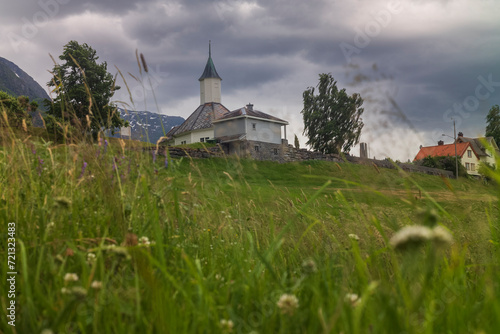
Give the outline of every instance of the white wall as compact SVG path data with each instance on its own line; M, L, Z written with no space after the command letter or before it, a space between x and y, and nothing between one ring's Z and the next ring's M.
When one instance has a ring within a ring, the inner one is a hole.
M281 144L281 126L283 125L277 123L255 119L250 118L246 118L246 130L247 136L245 137L249 140L259 141L268 143ZM252 125L252 124L255 124L255 130Z
M200 81L200 104L202 105L209 102L214 102L221 103L221 80L216 78L207 78Z
M173 145L181 145L182 141L186 141L186 144L197 143L195 142L200 142L200 138L206 138L213 139L214 137L214 131L213 127L208 129L204 129L184 134L184 135L175 138Z
M469 146L463 155L461 159L463 166L466 167L466 163L470 164L469 165L469 169L467 170L468 174L473 175L479 175L478 171L479 167L480 160L477 158L470 146ZM470 154L471 156L470 158L468 153L470 150Z

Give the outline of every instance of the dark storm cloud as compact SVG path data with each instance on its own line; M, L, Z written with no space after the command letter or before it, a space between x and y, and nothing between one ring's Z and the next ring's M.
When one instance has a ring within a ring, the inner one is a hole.
M22 0L4 4L0 14L3 36L2 54L20 65L42 83L49 81L45 70L51 67L50 61L36 62L37 57L47 58L47 54L60 55L64 44L73 39L87 43L97 50L100 60L108 62L108 69L115 74L115 64L124 74L137 101L141 101L142 85L129 76L127 72L138 75L135 48L145 55L149 65L153 84L159 104L165 106L187 105L198 99L200 77L208 57L208 41L212 39L212 54L215 65L222 78L223 100L234 100L234 96L246 98L246 93L257 95L254 102L262 105L261 98L274 106L283 105L298 112L295 121L290 113L290 121L300 124L301 94L306 87L316 85L318 72L332 73L341 87L347 87L349 92L361 91L366 94L365 117L370 123L366 127L376 130L377 122L399 126L398 131L411 125L415 131L428 132L436 128L449 128L451 116L461 121L462 127L484 128L484 116L490 106L500 102L500 68L497 63L500 58L500 25L494 15L500 8L498 2L488 0L479 2L455 1L374 0L370 1L296 0L221 0L217 1L185 0L180 1L160 0L139 1L95 0ZM27 37L17 44L4 37L8 32ZM36 33L25 36L26 22L36 25ZM196 106L171 111L186 117ZM349 86L357 73L362 85ZM477 97L476 89L482 84L481 93L490 95L486 98ZM50 19L37 25L44 13ZM480 79L492 81L486 89ZM390 103L391 98L400 109Z

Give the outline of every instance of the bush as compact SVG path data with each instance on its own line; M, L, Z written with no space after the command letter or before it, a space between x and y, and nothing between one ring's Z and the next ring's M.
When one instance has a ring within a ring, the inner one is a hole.
M30 107L29 98L23 96L19 98L14 97L0 90L0 112L6 111L7 119L8 124L12 127L21 127L23 119L27 125L31 125L31 118L28 112Z
M456 162L454 156L438 156L434 157L432 156L428 156L424 158L415 162L418 165L433 168L441 169L453 172L456 177ZM458 158L458 172L459 176L464 177L468 177L468 174L465 168L462 164L460 158Z

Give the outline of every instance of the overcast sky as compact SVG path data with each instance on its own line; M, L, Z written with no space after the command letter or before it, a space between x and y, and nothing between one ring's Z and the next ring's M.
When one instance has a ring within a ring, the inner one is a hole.
M349 93L360 92L365 99L363 121L362 141L368 142L371 156L379 159L387 156L401 160L413 159L420 145L434 145L445 134L453 136L453 117L456 121L457 130L470 137L484 135L485 118L489 109L500 101L500 1L496 0L262 0L183 1L155 0L18 0L1 2L0 9L0 55L14 62L46 88L53 63L49 54L58 60L64 45L71 40L89 44L108 65L108 71L115 75L118 67L127 80L137 109L188 117L199 105L199 78L203 71L208 55L208 41L212 40L212 57L222 81L222 102L230 111L252 102L256 109L290 121L287 131L289 142L297 134L303 147L302 94L308 86L316 86L319 73L331 73L341 88L345 87ZM136 49L146 57L149 67L149 78L144 75L146 99L142 85L129 75L140 76L135 54ZM120 79L121 90L116 94L116 99L130 101L125 85ZM154 102L148 79L153 86L159 107ZM359 156L358 146L351 153Z

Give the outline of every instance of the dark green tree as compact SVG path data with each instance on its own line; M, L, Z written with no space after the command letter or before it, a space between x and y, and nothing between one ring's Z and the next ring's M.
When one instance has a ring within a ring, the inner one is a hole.
M53 79L48 83L48 87L53 87L56 98L48 103L49 109L47 113L52 116L49 123L54 124L61 121L69 122L73 127L86 133L92 133L95 137L100 130L119 127L125 125L124 121L120 118L115 105L110 102L114 92L121 87L115 86L115 79L107 70L107 62L97 63L98 57L95 50L85 43L81 45L75 41L71 41L64 46L63 54L59 58L64 63L55 65L52 71Z
M344 89L339 90L336 82L331 74L320 74L316 96L314 87L309 87L303 94L303 107L304 133L308 138L307 144L314 150L324 153L333 153L348 152L352 146L358 143L363 124L361 117L364 110L362 107L363 100L359 94L348 95Z
M500 145L500 109L499 105L494 105L490 110L486 118L487 123L485 136L488 137L493 137L496 143Z
M295 133L294 142L294 147L297 149L301 148L300 147L299 139L298 138L296 134Z

